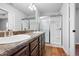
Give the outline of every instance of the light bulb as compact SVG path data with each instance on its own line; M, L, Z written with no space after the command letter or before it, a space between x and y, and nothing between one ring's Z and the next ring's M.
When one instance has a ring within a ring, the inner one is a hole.
M36 10L36 6L33 4L32 3L29 7L29 9L33 11Z

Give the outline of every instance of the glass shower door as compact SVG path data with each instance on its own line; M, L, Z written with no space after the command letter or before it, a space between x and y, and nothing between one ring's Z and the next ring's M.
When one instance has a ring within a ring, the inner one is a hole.
M57 46L61 46L61 17L59 16L55 16L57 17L51 17L50 20L50 43Z
M49 43L49 17L43 17L45 18L41 18L40 23L40 31L46 32L45 33L45 42L48 43Z

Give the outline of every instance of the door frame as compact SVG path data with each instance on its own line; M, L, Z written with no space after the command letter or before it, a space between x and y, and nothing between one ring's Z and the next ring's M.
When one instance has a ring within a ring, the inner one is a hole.
M75 3L70 3L69 6L70 10L69 14L70 12L70 18L69 16L70 24L70 54L71 56L75 56L75 32L72 31L75 30Z

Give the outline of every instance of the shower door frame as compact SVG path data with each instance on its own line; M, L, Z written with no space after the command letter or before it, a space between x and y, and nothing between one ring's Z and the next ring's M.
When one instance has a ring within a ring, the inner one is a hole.
M61 17L61 47L63 44L63 24L62 15L52 15L54 16L50 16L50 20L51 18L52 17ZM50 31L50 25L52 24L49 24L49 45L50 44L52 43L50 42L51 40L50 36L51 38Z
M52 16L48 16L49 18L49 23L51 18L52 17L61 17L61 47L63 44L63 19L62 21L63 17L62 15L52 15ZM51 44L50 41L51 41L50 36L50 22L49 25L49 42L46 42L50 44ZM39 27L40 29L40 26Z

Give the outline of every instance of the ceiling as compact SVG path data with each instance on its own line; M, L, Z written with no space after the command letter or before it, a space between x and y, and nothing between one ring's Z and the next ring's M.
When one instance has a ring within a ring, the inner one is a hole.
M40 16L44 16L50 14L56 13L59 12L60 9L62 5L62 3L34 3L37 8L40 15ZM9 4L13 6L24 13L28 16L33 16L34 14L35 13L28 8L30 4L31 3L11 3Z

